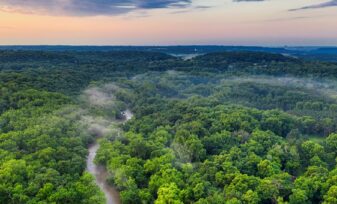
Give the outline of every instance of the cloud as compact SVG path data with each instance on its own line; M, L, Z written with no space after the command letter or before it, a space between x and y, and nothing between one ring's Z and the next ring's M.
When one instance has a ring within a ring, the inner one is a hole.
M33 13L52 15L60 15L83 16L106 15L116 15L130 12L136 10L140 10L166 8L185 8L191 5L191 0L0 0L0 9L4 11L14 12Z
M330 0L330 1L323 3L307 6L299 8L288 10L291 11L296 11L300 10L313 9L324 8L337 6L337 0Z
M181 9L180 11L175 10L176 13L185 12L189 12L195 10L199 10L211 8L212 7L207 5L201 6L192 5L194 0L0 0L0 10L10 12L16 12L32 14L38 14L62 16L86 16L109 15L118 15L128 13L134 11L144 11L154 9ZM330 0L330 1L316 5L312 5L290 10L290 11L294 11L306 9L322 8L326 7L337 6L337 0ZM240 3L241 2L262 2L268 0L232 0L232 2Z
M264 1L266 0L232 0L235 2L253 2Z
M288 10L290 11L296 11L300 10L313 9L324 8L337 6L337 0L329 0L331 1L326 1L328 2L312 5L306 6L299 8L293 9ZM257 2L266 1L268 0L233 0L233 2Z
M181 11L175 11L178 12L190 12L189 11L206 9L212 7L207 5L199 6L192 5L194 0L0 0L0 10L8 12L16 12L30 14L38 14L62 16L85 16L108 15L118 15L127 13L138 10L163 9L167 8L184 9ZM265 0L231 0L234 2L259 2Z
M295 17L281 18L277 18L265 20L265 22L275 22L290 21L295 20L308 19L317 18L320 16L293 16Z
M212 8L214 7L210 6L204 6L201 5L197 6L191 6L185 9L180 10L171 12L171 14L177 14L186 13L194 11L201 11Z

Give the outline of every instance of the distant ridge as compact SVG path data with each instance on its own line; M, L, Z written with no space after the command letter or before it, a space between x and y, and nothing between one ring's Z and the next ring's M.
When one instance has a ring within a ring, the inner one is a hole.
M170 46L81 46L59 45L29 45L25 46L19 45L14 45L12 46L0 46L0 50L21 50L44 51L54 51L58 52L69 51L86 52L91 51L95 52L128 51L142 51L159 52L176 55L191 54L205 54L214 52L235 51L246 51L261 52L265 52L288 55L293 56L300 57L311 60L315 60L332 61L337 62L337 47L313 47L287 47L289 46L281 47L273 47L251 46L226 46L208 45Z

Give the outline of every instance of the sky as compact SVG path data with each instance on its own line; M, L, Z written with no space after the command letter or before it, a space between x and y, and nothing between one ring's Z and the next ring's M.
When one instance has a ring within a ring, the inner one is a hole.
M251 45L274 46L337 46L337 0L0 0L0 45L7 45L154 45Z

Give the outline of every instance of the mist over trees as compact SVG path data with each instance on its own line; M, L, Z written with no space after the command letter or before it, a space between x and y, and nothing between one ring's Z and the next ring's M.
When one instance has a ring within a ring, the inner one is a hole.
M336 63L312 61L275 54L256 52L234 52L212 53L185 60L161 53L136 51L83 52L69 51L56 52L36 51L13 51L5 50L0 53L0 203L105 203L104 196L95 183L92 175L85 171L85 160L88 153L87 148L98 136L102 136L95 161L106 167L110 175L108 180L120 193L122 203L311 203L336 203L337 103ZM121 112L129 107L135 116L125 124L110 125L122 117Z

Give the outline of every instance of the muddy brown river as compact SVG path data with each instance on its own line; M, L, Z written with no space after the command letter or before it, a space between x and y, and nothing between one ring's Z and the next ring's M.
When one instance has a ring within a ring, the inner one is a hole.
M106 203L109 204L119 204L121 203L119 194L117 190L112 186L108 184L107 180L109 176L109 174L104 166L95 164L94 161L97 151L98 150L100 146L97 140L96 139L95 143L89 146L89 154L87 158L86 167L87 165L87 171L92 174L95 178L96 183L104 194L106 199ZM129 120L133 117L133 114L128 110L125 111L121 113L124 115L124 120L120 122L125 122Z

